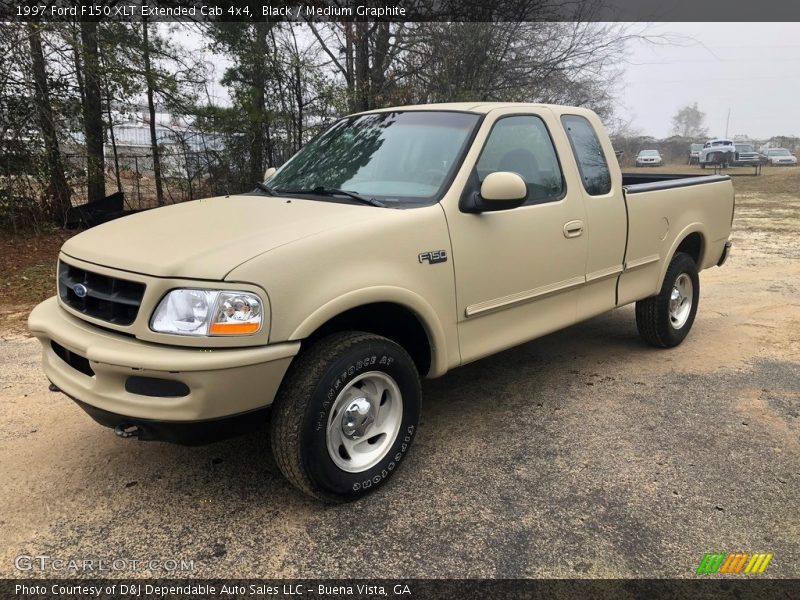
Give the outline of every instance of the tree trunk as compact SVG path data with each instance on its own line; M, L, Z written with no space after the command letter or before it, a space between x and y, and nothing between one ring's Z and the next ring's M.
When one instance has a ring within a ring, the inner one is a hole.
M355 76L354 71L354 52L355 24L348 22L343 23L345 34L345 72L344 74L347 86L347 93L348 107L350 112L357 112Z
M297 109L296 130L297 142L293 150L298 151L303 145L303 134L304 130L303 125L305 117L304 112L304 105L302 79L302 71L298 60L295 66L295 77L296 81L295 90Z
M61 153L59 147L52 109L50 102L48 85L39 26L33 23L27 24L32 62L32 73L35 89L34 97L39 126L45 146L49 179L47 193L48 201L47 210L54 221L61 225L65 223L67 209L71 208L70 191L65 175Z
M252 141L249 170L251 182L262 181L264 173L264 149L265 141L268 135L265 131L266 109L265 89L267 76L265 62L267 58L267 37L269 24L260 22L255 24L254 65L252 86L253 102L251 110L251 129L250 136Z
M114 160L115 176L117 187L117 191L121 192L123 191L121 182L119 162L118 154L115 137L113 120L111 106L111 97L106 85L106 98L107 112L109 132L113 155Z
M386 106L386 72L389 65L389 55L391 31L389 22L380 22L375 24L374 46L370 76L371 99L373 107Z
M154 100L154 90L155 84L150 59L148 27L147 19L143 17L142 29L143 33L142 38L142 47L146 84L146 91L149 115L149 124L154 177L156 191L157 206L164 206L164 199L161 175L161 169L160 158L156 128L156 114Z
M109 139L111 143L114 162L115 179L118 193L123 191L121 180L118 151L115 138L114 125L112 114L112 97L107 76L107 66L104 59L104 56L101 52L100 57L103 73L106 74L104 81L104 92L108 122Z
M83 109L85 142L87 154L87 192L88 202L93 202L101 200L105 197L105 170L103 140L103 116L102 111L97 36L97 22L82 21L80 25L84 75L84 98Z
M369 56L370 56L369 45L370 37L368 32L369 26L368 22L359 21L356 24L358 34L356 38L355 55L355 66L357 101L357 110L365 111L371 109L370 79Z

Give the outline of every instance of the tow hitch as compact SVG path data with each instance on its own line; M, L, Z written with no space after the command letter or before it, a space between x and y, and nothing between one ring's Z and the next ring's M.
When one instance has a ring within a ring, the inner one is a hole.
M114 429L115 434L120 438L124 438L139 437L140 433L140 429L138 425L130 425L118 424Z

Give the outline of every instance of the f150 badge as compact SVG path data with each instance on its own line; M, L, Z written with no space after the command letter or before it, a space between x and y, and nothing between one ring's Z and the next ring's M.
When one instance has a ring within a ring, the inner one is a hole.
M426 261L430 264L434 264L444 262L446 262L448 257L447 256L446 250L436 250L434 251L429 251L423 252L418 255L418 259L420 263L426 262Z

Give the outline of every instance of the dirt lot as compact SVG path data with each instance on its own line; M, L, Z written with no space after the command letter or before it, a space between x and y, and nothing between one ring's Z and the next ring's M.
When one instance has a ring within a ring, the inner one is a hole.
M420 434L407 462L388 485L361 503L324 507L299 494L278 475L265 432L201 448L121 441L95 424L64 395L49 393L39 366L39 344L20 333L21 306L46 292L56 245L39 242L48 252L8 257L22 242L11 240L3 247L3 290L0 370L0 578L43 574L16 571L13 560L20 554L70 559L194 559L194 571L168 572L158 568L120 573L127 576L264 577L691 577L704 552L773 552L767 576L800 577L800 226L800 169L768 169L761 178L736 177L737 205L733 254L728 266L703 272L700 308L693 332L679 349L656 352L637 338L632 307L627 307L426 382ZM19 284L21 273L32 274L36 284Z

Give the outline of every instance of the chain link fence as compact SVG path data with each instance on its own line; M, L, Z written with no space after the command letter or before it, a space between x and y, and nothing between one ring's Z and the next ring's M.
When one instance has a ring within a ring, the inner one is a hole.
M160 152L162 195L163 204L174 204L195 199L240 191L233 177L234 173L217 155L204 152L182 152L173 150ZM152 153L145 151L135 152L128 151L105 157L106 193L123 192L126 210L144 210L158 206L158 201ZM64 156L73 175L70 179L72 206L80 206L87 203L86 167L87 160L84 154L68 154Z

